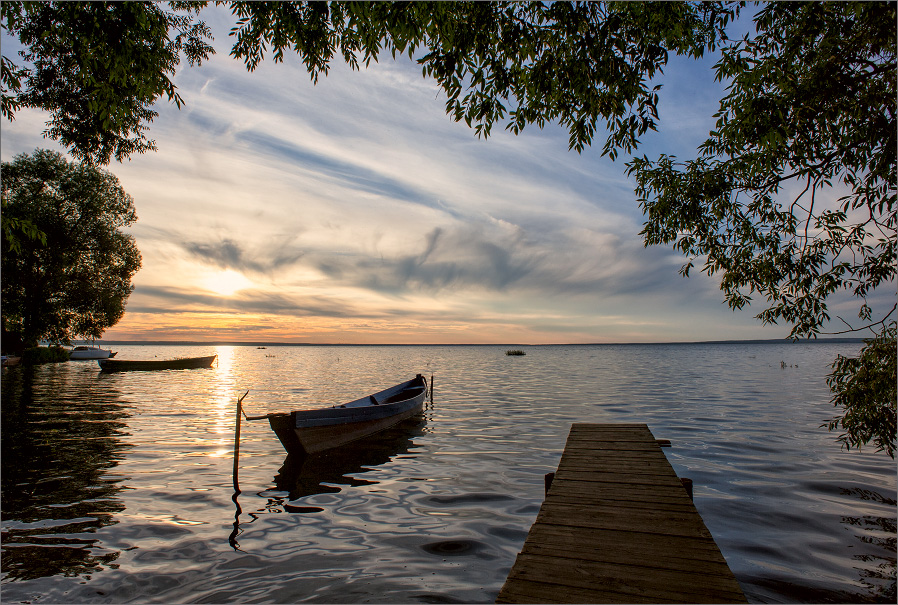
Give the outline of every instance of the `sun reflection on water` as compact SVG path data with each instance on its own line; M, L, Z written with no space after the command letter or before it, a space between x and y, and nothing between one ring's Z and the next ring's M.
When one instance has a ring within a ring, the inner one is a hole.
M216 352L218 356L215 374L215 386L211 406L214 416L214 425L212 430L218 437L214 442L220 447L208 455L215 458L230 456L232 444L231 438L234 432L234 426L237 396L235 395L236 375L234 365L234 346L216 346Z

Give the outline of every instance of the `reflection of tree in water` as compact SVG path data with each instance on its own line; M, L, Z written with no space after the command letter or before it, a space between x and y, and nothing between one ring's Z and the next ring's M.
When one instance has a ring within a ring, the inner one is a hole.
M34 368L16 368L4 373L2 387L2 537L4 582L58 575L74 576L114 566L119 552L102 552L90 535L99 528L117 523L113 515L125 508L116 496L121 489L121 479L108 474L118 463L128 445L121 440L127 425L123 421L128 415L111 383L97 380L97 374L69 364L52 364Z
M854 559L869 564L862 568L857 568L861 575L860 581L870 590L871 595L876 601L894 603L898 597L896 586L896 549L898 545L896 519L869 515L859 517L845 516L841 518L843 524L859 528L863 532L857 536L860 541L875 547L877 552L854 555ZM843 490L841 494L854 496L866 501L870 501L893 507L897 504L896 500L885 497L874 491L856 488Z

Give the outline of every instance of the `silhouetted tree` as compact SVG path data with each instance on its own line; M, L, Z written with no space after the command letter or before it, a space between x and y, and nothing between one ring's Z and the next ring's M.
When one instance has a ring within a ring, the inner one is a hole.
M849 448L870 442L894 456L896 404L894 389L876 389L857 399L857 371L876 372L875 385L896 384L895 308L874 311L867 298L883 288L894 294L896 272L896 4L887 2L839 3L762 3L754 16L755 32L732 42L726 28L745 6L745 2L389 2L226 2L237 20L231 53L253 71L269 51L275 63L291 51L298 53L315 82L336 54L354 68L377 60L385 52L413 57L447 94L446 112L487 138L496 122L517 134L529 125L557 121L568 128L570 148L580 151L591 144L600 125L607 135L601 152L611 158L636 151L640 137L657 126L660 85L652 84L672 53L695 58L718 51L717 79L730 83L714 128L693 159L633 157L627 165L647 220L642 232L646 245L671 245L688 258L680 272L686 277L697 261L708 275L718 275L727 304L739 310L759 295L770 305L756 316L764 323L787 322L793 338L817 336L832 319L826 303L831 295L846 291L857 300L860 324L846 325L846 331L874 330L875 335L854 364L839 356L828 381L844 414L829 424L846 430L840 438ZM180 47L170 45L155 64L119 62L105 36L79 19L91 3L40 3L70 29L69 38L104 41L99 54L136 78L150 76L152 95L174 94L166 75L173 72ZM62 36L66 27L39 25L38 11L20 3L4 2L3 26L17 33L33 57L45 56L48 63L67 60L68 49L39 43L43 32ZM127 40L157 41L165 27L179 31L191 62L207 57L203 24L153 13L155 19L126 21ZM87 73L59 93L108 112L118 97L133 98L114 87L94 95L90 86L107 73L93 62L79 64ZM40 106L27 92L18 92L24 69L3 57L4 111L18 103ZM116 157L150 148L139 143L108 147L80 143L78 122L66 122L75 134L67 138L52 128L47 132L88 158L98 149L117 148ZM149 118L139 110L148 95L121 119L98 123L101 138ZM205 2L172 3L172 10L198 11ZM113 4L99 3L90 10L109 19ZM149 11L149 3L128 3L133 11ZM870 405L877 413L853 413Z
M132 237L119 230L137 220L132 198L120 187L116 176L88 164L68 162L60 153L38 149L33 155L22 154L2 166L2 208L4 216L28 221L45 234L46 244L34 239L23 239L15 248L3 239L2 262L2 310L4 330L20 334L24 346L35 346L42 338L62 343L78 337L99 338L105 329L115 324L122 316L132 288L131 278L140 267L141 257Z

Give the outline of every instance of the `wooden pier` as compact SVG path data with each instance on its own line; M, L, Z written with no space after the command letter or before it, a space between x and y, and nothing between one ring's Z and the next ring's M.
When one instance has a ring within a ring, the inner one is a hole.
M498 603L747 603L746 598L681 482L646 424L573 424L554 479L547 481L547 496L506 581L497 598Z

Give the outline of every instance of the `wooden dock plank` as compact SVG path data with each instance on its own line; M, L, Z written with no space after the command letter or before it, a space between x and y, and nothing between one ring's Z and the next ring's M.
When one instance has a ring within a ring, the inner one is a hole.
M649 548L655 548L656 553L664 553L667 558L719 562L725 562L713 540L701 537L667 536L660 538L651 534L545 524L538 524L531 530L535 539L524 544L524 550L537 545L551 546L555 545L568 546L570 551L588 551L617 552L630 549L637 555L644 552ZM659 543L664 547L655 547Z
M646 424L573 424L555 476L524 545L496 601L503 603L552 602L633 603L658 602L746 602L744 595L684 487Z
M649 569L641 566L625 565L571 559L519 554L508 579L542 577L544 582L587 590L599 586L601 591L621 595L616 602L626 601L626 595L663 602L723 603L745 598L734 579L731 586L718 576L674 570Z
M509 599L503 602L522 603L588 603L604 602L609 603L655 603L658 601L649 597L641 598L631 595L624 595L610 591L584 590L571 587L565 587L561 591L559 585L532 581L520 579L504 593Z
M700 562L702 566L702 572L708 575L715 575L724 578L728 576L729 569L725 561L710 562L700 559L686 559L670 556L667 551L657 551L647 558L645 544L635 544L627 542L615 550L591 548L587 545L583 545L579 548L570 548L564 543L547 543L525 547L522 554L559 558L564 558L620 565L632 565L633 558L643 557L643 562L639 567L692 573L696 572L696 563Z

